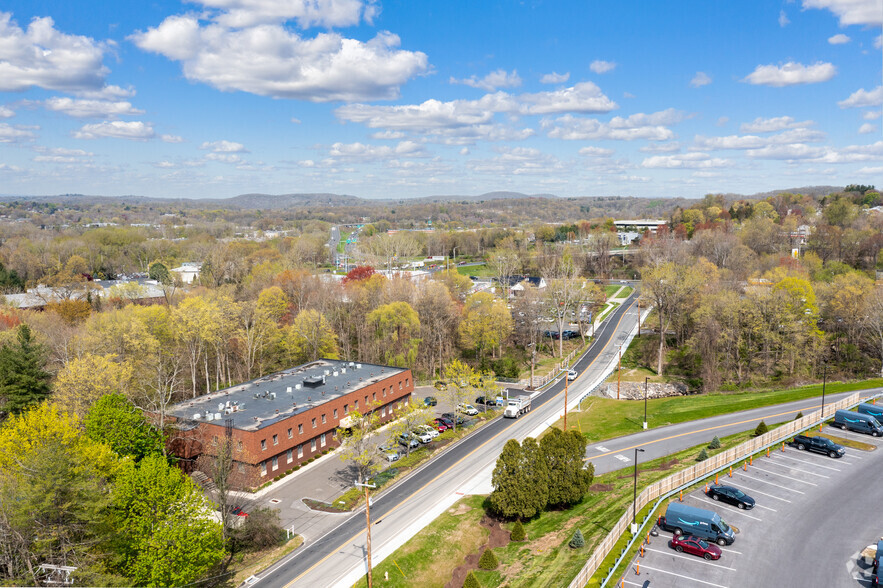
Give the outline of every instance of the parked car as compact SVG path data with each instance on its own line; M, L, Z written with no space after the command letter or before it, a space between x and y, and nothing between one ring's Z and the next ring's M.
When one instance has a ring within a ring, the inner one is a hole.
M392 462L397 461L400 456L399 452L397 448L389 444L385 444L378 447L378 451L382 453L387 461Z
M752 509L755 505L755 499L746 494L737 488L731 486L719 485L711 485L706 493L710 498L736 506L740 509Z
M435 428L429 425L421 425L416 428L417 431L424 432L430 435L430 437L435 438L439 436L439 431Z
M427 396L424 400L424 405L428 407L437 405L437 398L433 396Z
M439 433L443 433L444 432L449 428L443 419L437 418L435 419L434 420L434 424L436 428Z
M478 414L478 410L473 406L469 404L464 403L460 403L457 408L458 411L465 414L470 416L474 416Z
M416 429L411 432L412 437L417 439L421 443L426 444L432 441L432 436L428 432L422 431Z
M669 546L679 552L683 552L703 557L708 560L715 560L720 559L722 553L720 547L694 536L684 535L675 535L669 542Z
M461 425L466 422L463 417L459 415L454 413L448 412L441 415L442 417L451 421L455 421L457 425Z
M568 381L572 381L576 380L578 376L578 372L574 369L569 369L568 372L567 377Z
M447 389L447 382L440 380L435 382L434 382L433 386L440 391L443 391Z
M411 435L406 434L402 434L397 437L397 442L402 446L414 448L419 447L420 443L417 438Z
M824 437L811 437L804 435L797 435L792 440L790 444L800 450L806 450L829 455L829 457L834 458L842 457L845 453L845 448Z
M454 427L454 421L446 417L442 416L437 418L436 421L441 423L448 429L453 429Z

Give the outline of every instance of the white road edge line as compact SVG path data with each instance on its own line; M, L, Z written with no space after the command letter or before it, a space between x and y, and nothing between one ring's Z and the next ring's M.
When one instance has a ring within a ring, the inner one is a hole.
M711 586L718 588L728 588L728 587L721 585L701 580L688 576L683 575L652 567L645 565L645 569L671 575L688 580L694 581L703 584Z

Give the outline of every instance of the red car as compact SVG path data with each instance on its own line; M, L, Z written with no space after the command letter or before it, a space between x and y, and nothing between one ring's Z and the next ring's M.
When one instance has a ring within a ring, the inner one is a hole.
M716 560L720 558L722 553L720 548L715 544L706 542L706 541L694 536L680 535L675 535L669 543L669 546L680 552L684 552L695 555L701 556L708 560Z
M439 419L437 417L434 421L435 426L437 430L441 433L447 430L448 426L443 422Z

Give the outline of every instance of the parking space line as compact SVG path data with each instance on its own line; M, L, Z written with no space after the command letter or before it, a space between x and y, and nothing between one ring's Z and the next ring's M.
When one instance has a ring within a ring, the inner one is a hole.
M683 554L674 550L665 551L651 548L645 548L645 551L650 551L662 554L670 555L679 558L699 563L732 571L737 571L733 568L713 563L709 560L705 560L704 558L698 558L698 556L694 556Z
M761 479L744 473L739 473L739 477L743 477L763 483L776 486L777 487L791 492L795 492L799 494L805 494L804 492L794 489L783 486L780 484L766 480ZM766 494L768 496L775 499L790 503L791 501L786 499L775 496L774 495ZM759 491L755 490L755 492L762 493Z
M699 580L699 579L656 568L651 567L644 564L642 568L661 573L666 574L672 575L683 579L692 581L711 586L718 588L728 588L722 585L712 583L707 581Z
M780 464L776 461L771 459L764 463L766 464L773 465L780 467L784 467L794 471L827 479L830 479L830 476L820 474L805 470L785 464Z
M773 498L777 500L791 504L791 501L785 498L764 492L761 491L756 488L752 488L740 483L740 485L744 488L762 496L765 496L769 498ZM754 478L745 474L740 473L739 476L753 480ZM763 506L761 503L755 506L761 506L764 508L770 508L767 506Z
M781 477L804 484L813 486L817 486L817 484L805 481L789 476L775 472L768 471L757 466L754 466L754 469L761 471L768 474Z
M781 456L776 453L776 459L782 459L780 458L789 459L802 463L808 464L813 466L840 472L841 470L837 468L816 463L811 461L799 459L786 454L787 455ZM773 459L772 455L770 459Z
M692 497L701 502L715 505L722 504L716 501L699 496L691 495L687 497ZM728 509L726 512L734 512L755 520L762 522L762 519L749 515L742 510L738 509L732 511Z

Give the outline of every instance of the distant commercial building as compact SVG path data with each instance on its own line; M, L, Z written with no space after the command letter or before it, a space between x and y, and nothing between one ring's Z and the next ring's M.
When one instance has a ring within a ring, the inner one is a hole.
M408 402L415 387L410 369L338 360L321 359L177 404L167 412L176 419L178 430L172 442L172 452L186 460L185 469L207 469L225 436L231 437L234 463L234 484L244 487L255 487L339 445L335 433L337 428L349 427L348 417L352 411L376 410L382 423L392 419L396 409Z
M622 220L614 221L615 226L619 232L626 232L630 231L643 233L644 231L649 230L652 234L656 234L659 228L667 225L667 221L663 220L643 219L637 219L635 220Z
M196 262L185 262L180 266L169 271L181 277L181 282L185 284L191 284L197 279L201 270L202 263Z

